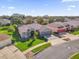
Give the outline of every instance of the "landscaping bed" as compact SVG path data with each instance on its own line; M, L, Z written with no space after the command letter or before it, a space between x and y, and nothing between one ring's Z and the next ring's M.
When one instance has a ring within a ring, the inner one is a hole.
M48 43L46 44L45 44L34 49L32 51L35 55L47 48L51 46L51 45L52 44Z

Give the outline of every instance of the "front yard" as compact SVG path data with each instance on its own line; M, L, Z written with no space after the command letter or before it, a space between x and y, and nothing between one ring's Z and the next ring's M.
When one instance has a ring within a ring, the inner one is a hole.
M70 32L72 33L70 34L79 35L79 31L73 31L75 32Z
M75 31L69 33L75 35L79 35L79 28L78 28L76 29L75 30Z
M29 48L39 44L45 42L45 40L37 38L36 36L34 41L31 37L29 40L22 42L20 41L20 37L16 31L15 30L15 25L9 25L11 26L6 26L0 27L0 34L7 34L13 37L12 38L11 40L15 43L13 44L22 51L24 51Z
M9 25L11 26L6 26L0 27L0 34L5 34L12 35L13 33L13 31L15 31L14 25Z
M38 39L36 38L35 40L31 39L30 39L27 41L23 42L19 41L20 42L15 42L15 46L19 48L21 51L25 51L27 49L36 45L44 42L44 40Z

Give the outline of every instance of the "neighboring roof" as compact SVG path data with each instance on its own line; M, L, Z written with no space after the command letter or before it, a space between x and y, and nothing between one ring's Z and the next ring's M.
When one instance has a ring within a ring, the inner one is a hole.
M5 19L0 19L1 26L2 25L6 24L11 22L9 21L11 20Z
M65 18L66 21L79 21L79 18L75 18L69 19L70 18Z
M26 58L22 52L15 47L16 46L10 45L12 46L8 46L2 49L0 49L0 59L26 59Z
M29 31L28 30L28 29L33 30L31 29L38 30L40 29L42 25L36 23L32 23L34 24L23 25L19 27L18 28L18 29L20 33L25 32Z
M70 20L72 21L65 22L63 23L68 24L75 27L79 26L79 20Z
M50 29L54 31L52 32L56 32L60 29L57 27L61 27L60 30L63 29L65 29L63 22L54 22L49 24L46 26Z
M33 59L67 59L72 55L77 52L79 52L79 39L77 40L76 40L68 42L61 44L50 47L41 52L35 56L34 57Z
M63 26L63 23L61 22L54 22L49 24L46 26L55 27L59 27Z
M0 41L2 41L10 38L9 35L5 34L0 34Z
M48 27L44 25L45 26L42 26L39 30L39 32L42 32L51 31Z
M47 25L49 28L57 28L63 26L65 29L65 26L70 25L71 26L78 27L79 25L79 20L69 20L71 21L63 22L54 22Z

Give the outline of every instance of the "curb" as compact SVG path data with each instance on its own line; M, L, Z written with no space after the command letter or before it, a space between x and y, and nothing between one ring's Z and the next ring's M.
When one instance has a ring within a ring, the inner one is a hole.
M76 55L79 54L79 52L77 52L75 53L68 58L69 59L70 59Z

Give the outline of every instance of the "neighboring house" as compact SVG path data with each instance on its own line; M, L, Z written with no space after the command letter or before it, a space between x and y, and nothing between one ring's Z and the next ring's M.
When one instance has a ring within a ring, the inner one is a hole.
M10 20L6 19L0 19L0 25L10 25Z
M52 31L48 28L46 27L48 26L43 26L38 30L39 32L39 36L42 37L50 37L52 33Z
M64 18L66 19L64 20L68 22L69 21L79 21L79 18L75 17L71 18L72 19L68 18Z
M72 20L66 17L65 19L64 17L65 22L70 21Z
M64 22L64 24L68 24L69 26L73 26L74 28L78 28L79 26L79 20L74 20L70 21Z
M43 27L43 25L37 24L38 23L28 24L28 25L23 25L18 27L18 30L22 40L24 40L27 39L31 37L31 31L38 31L39 32L39 34L41 37L42 35L44 36L46 35L49 34L48 32L49 32L48 29L46 27ZM43 34L44 34L44 35Z
M4 34L0 34L0 48L4 48L2 47L12 44L11 37L8 35Z
M59 33L63 33L69 31L73 31L75 29L73 28L78 28L79 26L79 20L70 20L66 22L54 22L47 25L49 29L50 29L54 32Z
M0 50L0 59L27 59L25 55L17 48L13 45L11 45L6 47L5 47L1 49Z
M47 27L52 30L52 31L57 33L61 33L65 32L66 28L64 26L62 22L54 22L49 24L48 23Z

